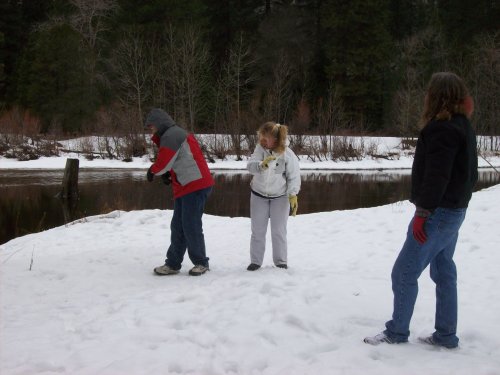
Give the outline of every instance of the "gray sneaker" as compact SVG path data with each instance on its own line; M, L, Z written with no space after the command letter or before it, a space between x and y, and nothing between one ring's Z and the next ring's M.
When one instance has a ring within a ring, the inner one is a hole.
M199 276L203 274L207 271L209 271L209 267L206 267L202 265L196 265L189 271L189 275L194 276Z
M382 343L394 344L395 342L389 338L386 334L382 332L374 336L364 338L364 342L371 345L378 345Z
M454 349L458 348L458 344L453 345L446 345L436 342L432 335L424 337L418 337L418 341L422 343L438 347L442 347L448 349Z
M154 268L154 273L158 275L164 276L165 275L171 275L178 274L179 272L179 270L175 270L166 265L164 265Z

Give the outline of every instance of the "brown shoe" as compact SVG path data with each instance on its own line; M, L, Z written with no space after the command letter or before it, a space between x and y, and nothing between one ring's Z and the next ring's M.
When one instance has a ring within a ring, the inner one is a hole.
M207 271L209 271L209 267L206 267L202 265L196 265L189 271L189 275L194 276L199 276L203 274Z

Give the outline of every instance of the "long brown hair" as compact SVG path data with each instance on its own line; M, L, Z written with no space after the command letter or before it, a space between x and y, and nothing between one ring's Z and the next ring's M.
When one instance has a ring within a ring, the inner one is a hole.
M288 127L275 122L267 122L259 127L258 133L259 139L259 143L263 137L267 136L271 136L277 140L276 145L273 150L274 152L281 153L285 152L287 138L288 134Z
M424 106L420 125L423 127L430 121L434 119L441 120L450 120L454 114L462 114L469 117L471 113L467 113L466 108L464 104L469 94L464 82L459 76L451 72L439 72L433 74L429 82L424 102Z

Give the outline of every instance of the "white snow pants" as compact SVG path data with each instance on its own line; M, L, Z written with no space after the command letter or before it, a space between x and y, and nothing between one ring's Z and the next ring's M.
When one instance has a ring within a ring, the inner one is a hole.
M290 208L288 197L284 196L272 199L263 198L251 193L250 205L251 227L252 235L251 233L250 251L251 263L262 265L265 251L266 239L266 235L269 219L271 223L271 234L273 253L273 261L275 265L282 264L287 264L287 222Z

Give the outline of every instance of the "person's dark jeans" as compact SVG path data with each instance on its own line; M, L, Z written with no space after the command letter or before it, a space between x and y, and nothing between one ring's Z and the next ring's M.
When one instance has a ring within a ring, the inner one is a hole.
M457 273L453 257L460 227L465 217L466 209L455 209L437 208L424 225L428 239L424 244L420 244L414 239L412 231L412 221L409 226L406 240L392 270L392 287L394 295L394 302L392 320L388 321L384 333L394 342L408 342L410 320L412 316L418 292L418 279L425 268L430 264L430 275L436 286L436 305L434 341L442 346L453 347L457 346L459 340L456 335L457 321Z
M167 252L167 258L164 264L175 270L180 270L184 256L187 248L189 258L194 265L198 265L209 266L209 259L206 255L206 251L202 223L202 217L206 201L213 187L209 187L198 191L193 192L178 198L174 202L174 212L171 223L171 243Z

